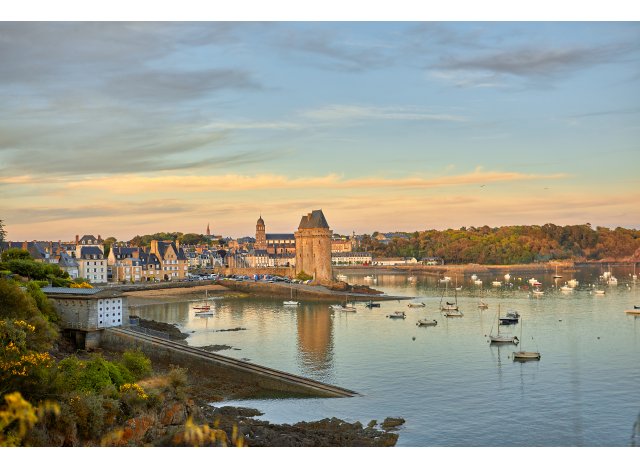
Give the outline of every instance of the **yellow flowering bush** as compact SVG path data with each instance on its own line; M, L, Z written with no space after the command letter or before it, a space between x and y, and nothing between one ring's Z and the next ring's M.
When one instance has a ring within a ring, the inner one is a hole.
M69 287L72 288L93 288L93 286L87 282L85 281L84 281L80 283L70 283Z
M149 398L148 394L146 394L143 388L139 385L135 383L126 383L120 387L120 393L126 393L133 392L139 399L145 400Z
M0 447L19 446L27 433L34 425L48 413L58 416L60 412L59 404L47 401L37 407L33 407L19 392L14 392L4 396L5 406L0 409Z

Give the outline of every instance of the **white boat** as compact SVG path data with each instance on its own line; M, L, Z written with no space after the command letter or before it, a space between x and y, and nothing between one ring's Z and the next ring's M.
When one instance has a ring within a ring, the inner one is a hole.
M463 313L457 310L448 310L450 311L445 311L444 316L447 317L463 317Z
M440 302L440 307L441 311L451 312L452 311L458 311L457 298L457 292L454 288L454 295L455 295L453 304L452 302L445 301L443 305L443 301L447 293L447 289L448 283L445 283L445 288L442 295Z
M502 282L497 280L492 282L492 286L496 287L500 287L502 284Z
M393 313L388 315L387 317L389 318L396 319L405 319L406 317L405 313L401 311L397 311Z
M510 282L509 281L511 277L509 273L508 273L504 275L504 278L506 282Z
M436 326L437 324L437 320L420 319L416 324L418 326Z
M539 296L544 294L545 293L541 290L537 288L532 291L532 295Z
M566 285L564 286L563 286L559 289L563 292L573 292L574 290L574 288L570 286Z
M554 274L553 278L556 279L562 278L562 276L558 274L558 267L556 264L555 271L555 276Z
M579 282L575 279L572 279L567 282L568 286L572 287L574 288L578 286Z
M287 300L283 302L283 305L286 306L297 306L301 303L300 302L293 300L293 285L291 285L291 296L290 300Z
M205 290L205 294L204 303L200 305L193 306L192 308L198 312L202 313L207 312L211 309L211 305L208 302L209 298L208 297L208 292L209 291Z
M538 286L542 284L538 281L538 280L534 278L530 278L528 281L528 283L532 286Z
M625 313L630 314L636 315L640 315L640 306L635 306L635 304L633 309L631 309L625 310Z
M611 275L607 281L608 285L617 285L618 283L618 282L617 278L612 275Z
M520 350L513 353L513 359L521 361L532 360L540 360L541 354L537 351L533 352L529 351L524 351L522 347L524 342L520 342ZM522 331L523 326L521 321L521 337L523 336Z
M476 281L478 278L479 277L475 274L472 274L471 279L474 281Z
M357 312L356 307L352 306L344 305L331 305L330 308L331 308L335 311L350 312Z
M364 277L364 280L367 281L373 281L374 277L370 275L368 275Z
M338 274L336 277L338 280L345 281L347 280L347 276L343 274Z
M414 276L410 276L406 279L410 282L412 282L416 281L416 278Z
M474 284L478 285L482 285L483 283L483 281L479 279L475 280L474 279Z
M513 343L517 344L519 340L517 336L512 335L500 334L500 321L497 322L498 327L496 336L490 333L489 338L491 343ZM500 306L499 304L498 309L497 317L499 318L500 314Z
M213 312L207 311L199 311L201 312L196 312L195 315L197 317L211 317L214 315Z
M413 308L419 308L424 307L427 305L423 302L409 302L408 305L408 307Z
M445 276L438 281L441 283L445 283L445 284L451 281L451 278L447 276Z
M605 291L603 290L594 290L594 294L599 295L605 295Z

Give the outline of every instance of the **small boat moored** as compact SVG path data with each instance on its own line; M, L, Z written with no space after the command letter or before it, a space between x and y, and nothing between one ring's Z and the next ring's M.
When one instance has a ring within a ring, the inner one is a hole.
M636 315L640 315L640 306L635 306L635 304L633 309L631 309L625 310L625 313L630 314Z
M397 311L393 313L386 316L389 318L396 319L405 319L406 317L405 313L401 311Z
M436 326L437 324L437 320L420 319L416 324L418 326Z
M424 307L427 305L423 302L409 302L408 305L408 307L413 308L419 308Z

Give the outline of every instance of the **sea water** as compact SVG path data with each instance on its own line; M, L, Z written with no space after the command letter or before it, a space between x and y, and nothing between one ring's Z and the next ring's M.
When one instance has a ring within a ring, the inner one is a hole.
M210 301L214 315L208 319L195 316L196 299L138 307L135 312L144 318L175 324L189 334L187 343L195 347L213 345L232 347L217 353L311 378L357 391L360 395L352 398L243 400L223 403L257 408L265 414L260 418L276 423L291 423L335 417L364 424L389 417L403 417L407 422L400 428L398 446L628 446L640 408L640 317L626 314L624 310L640 304L640 288L626 272L615 273L619 281L617 287L600 284L597 270L583 269L554 280L552 274L536 275L545 294L532 297L527 275L511 273L510 286L490 287L496 275L478 275L483 281L482 289L467 276L445 284L427 275L376 273L374 281L365 281L364 275L348 274L347 283L371 285L389 294L412 296L425 303L425 308L408 308L408 301L383 301L380 308L369 309L358 303L356 313L334 313L328 303L304 302L298 307L284 307L281 300L248 298L220 298ZM519 311L521 324L500 327L500 331L521 337L521 345L490 345L487 336L496 332L498 307L503 315L509 309ZM454 281L463 288L455 293L463 318L446 318L439 310L440 301L454 301ZM513 362L512 353L521 348L542 353L541 361ZM573 277L580 282L573 292L564 293L558 288ZM417 319L437 319L437 327L417 327ZM397 310L404 310L407 319L391 319L386 316ZM480 298L489 304L487 311L476 308ZM604 296L593 294L595 284L607 291Z

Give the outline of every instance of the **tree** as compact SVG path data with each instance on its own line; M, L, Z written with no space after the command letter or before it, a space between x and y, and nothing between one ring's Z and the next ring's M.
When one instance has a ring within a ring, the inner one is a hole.
M118 241L115 237L109 237L104 240L104 257L107 258L109 254L112 245Z
M1 258L2 261L5 262L13 260L31 260L33 259L30 253L26 250L21 249L17 248L11 248L2 253Z
M4 242L6 237L7 233L4 227L4 222L1 218L0 220L0 243Z

